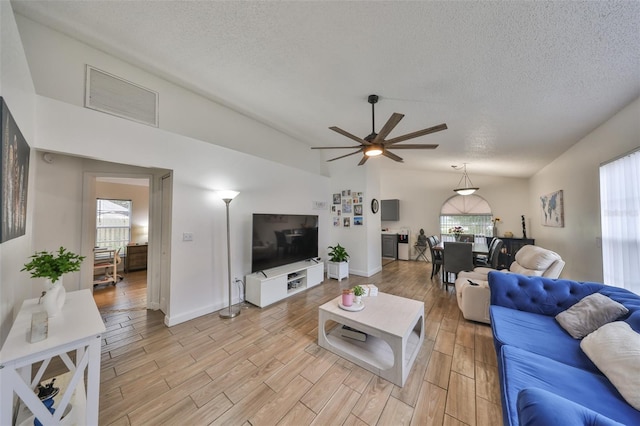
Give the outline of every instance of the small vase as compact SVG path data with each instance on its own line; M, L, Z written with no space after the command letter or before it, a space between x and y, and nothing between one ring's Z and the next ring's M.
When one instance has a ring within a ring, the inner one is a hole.
M362 302L362 296L354 296L354 301L352 301L356 304L361 304Z
M498 230L497 226L494 225L493 228L493 237L498 237Z
M45 287L45 293L41 301L47 313L49 318L57 316L60 312L64 304L66 297L66 290L62 284L62 280L61 278L52 283L50 280L46 280L44 287Z
M461 237L461 235L459 234L454 234L454 238L456 242L459 242Z
M342 296L342 305L348 307L352 306L354 297L353 293L348 290L344 290Z

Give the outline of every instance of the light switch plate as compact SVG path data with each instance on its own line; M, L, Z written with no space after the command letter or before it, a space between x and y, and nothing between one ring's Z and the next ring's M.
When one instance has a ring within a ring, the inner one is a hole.
M184 232L183 235L183 241L193 241L193 233L189 232Z

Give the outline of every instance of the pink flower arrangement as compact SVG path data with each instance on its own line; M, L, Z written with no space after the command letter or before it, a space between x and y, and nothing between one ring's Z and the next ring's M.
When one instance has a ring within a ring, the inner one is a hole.
M449 233L452 234L459 236L460 235L464 233L464 228L460 226L456 226L454 227L449 229Z

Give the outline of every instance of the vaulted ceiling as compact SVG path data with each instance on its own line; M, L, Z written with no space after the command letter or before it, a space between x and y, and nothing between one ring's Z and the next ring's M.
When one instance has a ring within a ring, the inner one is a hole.
M335 125L362 138L371 133L371 110L366 97L375 93L381 97L376 107L376 132L395 111L406 115L389 138L443 123L448 124L448 130L414 139L410 143L440 144L436 150L398 151L405 161L402 165L385 158L375 158L385 166L433 170L451 170L450 165L468 163L469 173L529 177L640 95L640 1L477 2L358 2L148 1L11 1L15 11L121 58L282 131L309 146L353 146L353 141L327 129ZM326 159L350 152L346 150L327 150ZM360 154L336 161L358 164Z

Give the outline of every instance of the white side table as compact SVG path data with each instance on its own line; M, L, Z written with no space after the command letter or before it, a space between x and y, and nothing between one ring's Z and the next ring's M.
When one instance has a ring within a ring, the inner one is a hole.
M101 338L105 327L93 298L90 290L86 289L67 293L66 300L61 313L48 321L48 339L34 343L29 343L29 337L32 313L43 310L42 305L38 305L38 299L29 299L24 301L4 345L0 351L0 425L12 425L13 405L15 394L43 425L55 425L60 423L60 418L74 395L73 407L74 417L78 424L91 425L98 425L98 412ZM71 374L68 386L57 404L53 416L46 408L39 399L34 391L54 356L59 356ZM43 361L35 376L31 378L31 365ZM75 364L66 353L76 350L76 360ZM86 392L84 384L85 369L87 372Z

